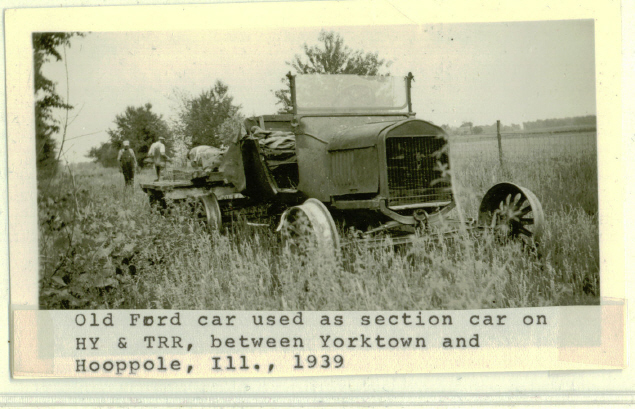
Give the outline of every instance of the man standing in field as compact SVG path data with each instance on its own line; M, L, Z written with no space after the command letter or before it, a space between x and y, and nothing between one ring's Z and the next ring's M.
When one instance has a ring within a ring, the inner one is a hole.
M137 165L136 157L133 150L130 148L130 144L127 140L123 142L123 148L119 151L118 158L119 165L124 177L125 182L125 186L133 186L134 180L134 176Z
M157 142L153 143L150 147L148 152L148 156L154 164L157 177L156 182L160 180L161 168L164 167L167 159L165 152L164 137L159 137Z

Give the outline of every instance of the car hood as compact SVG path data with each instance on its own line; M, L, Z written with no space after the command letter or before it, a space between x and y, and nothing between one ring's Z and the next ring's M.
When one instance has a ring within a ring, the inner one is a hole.
M328 145L328 151L334 151L356 149L371 147L377 144L379 134L385 129L401 121L385 121L374 123L369 123L348 129L337 135Z

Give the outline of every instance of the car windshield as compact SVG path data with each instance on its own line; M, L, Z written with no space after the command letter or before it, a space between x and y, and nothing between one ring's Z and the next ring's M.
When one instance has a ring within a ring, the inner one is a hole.
M296 88L296 101L298 113L335 112L366 112L407 111L406 79L402 77L345 75L346 74L330 75L311 74L313 75L298 75L295 80Z

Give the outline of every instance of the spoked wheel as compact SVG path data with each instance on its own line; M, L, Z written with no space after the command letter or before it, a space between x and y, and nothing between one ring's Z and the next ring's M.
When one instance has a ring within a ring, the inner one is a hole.
M334 255L338 252L340 245L340 239L333 219L330 213L326 207L321 201L312 198L305 201L302 205L291 207L283 212L277 231L281 233L283 240L294 252L305 253L314 249L319 249Z
M537 242L542 234L544 222L544 216L541 204L533 192L527 189L511 183L502 183L492 186L485 195L480 205L478 222L482 226L492 229L503 237L517 238L527 241L533 240Z
M222 226L222 220L220 208L217 198L213 193L199 197L195 207L195 216L198 220L206 225L210 232L219 230Z

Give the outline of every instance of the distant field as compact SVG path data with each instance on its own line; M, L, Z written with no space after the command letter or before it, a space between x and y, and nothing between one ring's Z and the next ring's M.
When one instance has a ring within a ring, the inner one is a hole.
M541 164L541 161L559 158L567 159L572 157L585 158L595 158L597 149L596 132L585 132L583 133L571 133L557 134L503 135L501 143L503 152L503 159L511 163L523 162L530 164L534 161ZM459 167L462 160L468 160L473 155L477 154L486 160L499 161L498 141L495 136L451 137L451 152Z
M581 208L588 214L597 214L597 141L595 132L550 134L533 134L523 137L516 135L502 137L502 145L504 169L500 169L498 143L496 137L474 140L469 137L451 139L450 149L452 165L459 192L482 194L492 183L502 181L512 181L520 184L535 192L547 208L554 206L558 207ZM469 205L466 210L472 210Z
M597 133L596 125L569 125L565 126L545 128L513 131L501 131L501 134L505 137L527 137L535 135L537 136L541 136L557 134L588 133ZM467 139L496 137L496 129L489 128L481 134L459 135L452 135L453 138L467 138Z
M580 155L595 155L596 147L596 132L568 132L555 134L546 132L537 133L506 133L502 134L503 153L525 153L531 156L539 156L543 153L550 155L557 155L566 151ZM498 143L496 134L482 134L480 135L451 136L452 147L457 153L474 148L491 155L498 155Z
M496 308L599 303L598 197L595 132L504 137L503 141L504 169L499 166L497 139L453 138L451 144L451 165L460 208L467 217L475 217L481 197L493 183L510 180L531 189L542 202L547 223L540 247L530 250L515 242L501 243L490 236L458 238L448 242L423 237L408 247L369 249L361 245L346 249L340 262L316 253L298 257L282 248L276 234L268 228L252 229L239 222L222 234L211 235L194 220L187 208L176 208L168 218L151 209L142 190L124 191L121 173L92 164L74 165L49 183L40 182L38 201L40 221L40 303L42 308L133 308L289 310L403 310ZM136 182L153 180L152 171L143 170Z

